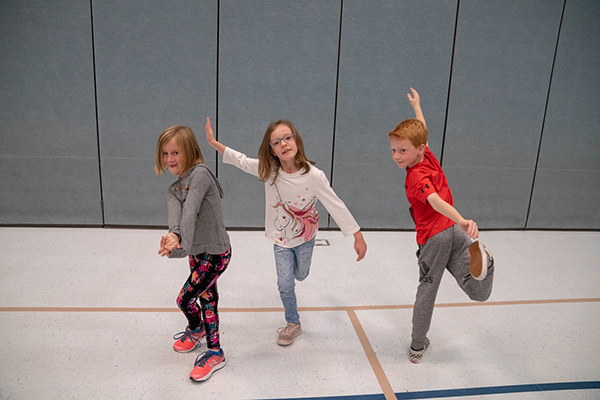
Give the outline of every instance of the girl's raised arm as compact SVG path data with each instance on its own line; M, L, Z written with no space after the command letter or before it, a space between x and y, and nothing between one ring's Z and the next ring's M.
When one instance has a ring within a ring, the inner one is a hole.
M210 120L207 116L207 122L205 127L206 131L206 137L209 144L216 150L221 154L225 154L224 153L226 146L220 143L215 139L213 131L211 125Z

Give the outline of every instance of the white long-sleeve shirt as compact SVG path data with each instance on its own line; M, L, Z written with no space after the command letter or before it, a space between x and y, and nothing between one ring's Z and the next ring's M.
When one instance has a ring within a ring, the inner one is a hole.
M310 171L304 175L302 170L289 175L281 170L274 185L271 178L265 182L265 236L275 244L288 248L295 247L309 241L315 236L318 229L318 213L316 209L317 200L321 202L336 222L345 236L353 235L361 229L343 202L333 191L325 174L316 167L311 166ZM259 161L227 147L223 155L224 163L234 165L245 172L255 176L259 175L258 169Z

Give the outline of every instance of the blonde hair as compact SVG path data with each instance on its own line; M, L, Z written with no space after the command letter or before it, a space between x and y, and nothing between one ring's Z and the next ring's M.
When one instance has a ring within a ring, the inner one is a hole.
M157 176L165 172L165 167L162 154L165 145L171 140L175 138L185 161L183 170L185 174L195 165L204 162L201 150L192 129L186 126L171 126L163 132L159 137L157 145L155 171Z
M297 148L297 152L294 159L296 166L302 169L304 174L308 173L311 165L316 164L306 157L302 139L299 133L293 124L288 120L283 119L271 123L268 127L265 133L258 153L259 165L259 180L266 183L270 176L274 173L272 185L274 183L278 176L281 164L278 158L272 154L270 146L271 134L279 125L285 125L289 127L294 134L294 137Z
M426 127L424 123L417 119L407 119L395 127L388 135L390 138L395 137L402 140L409 140L414 147L417 148L422 144L425 145L428 143L428 132Z

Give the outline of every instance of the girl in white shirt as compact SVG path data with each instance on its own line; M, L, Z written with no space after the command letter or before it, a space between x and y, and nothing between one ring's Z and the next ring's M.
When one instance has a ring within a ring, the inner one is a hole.
M325 174L314 166L314 162L306 157L301 136L290 121L282 120L271 123L265 133L259 151L258 159L253 159L222 144L215 139L208 117L206 128L207 142L222 154L224 163L231 164L248 173L257 176L265 185L266 200L265 211L265 235L274 245L274 249L280 296L285 310L286 326L279 329L277 344L284 346L290 345L302 331L297 306L295 291L295 280L303 281L309 274L319 217L316 207L317 199L321 202L336 222L345 236L354 235L354 248L358 256L357 261L363 260L367 247L359 226L342 201L333 191Z

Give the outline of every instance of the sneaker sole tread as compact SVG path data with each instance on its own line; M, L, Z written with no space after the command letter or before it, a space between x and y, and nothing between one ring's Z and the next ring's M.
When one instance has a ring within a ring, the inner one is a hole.
M483 258L486 256L483 246L479 241L474 241L469 247L469 251L471 259L469 268L472 276L477 280L483 280L487 274L487 266L483 264L487 261Z

